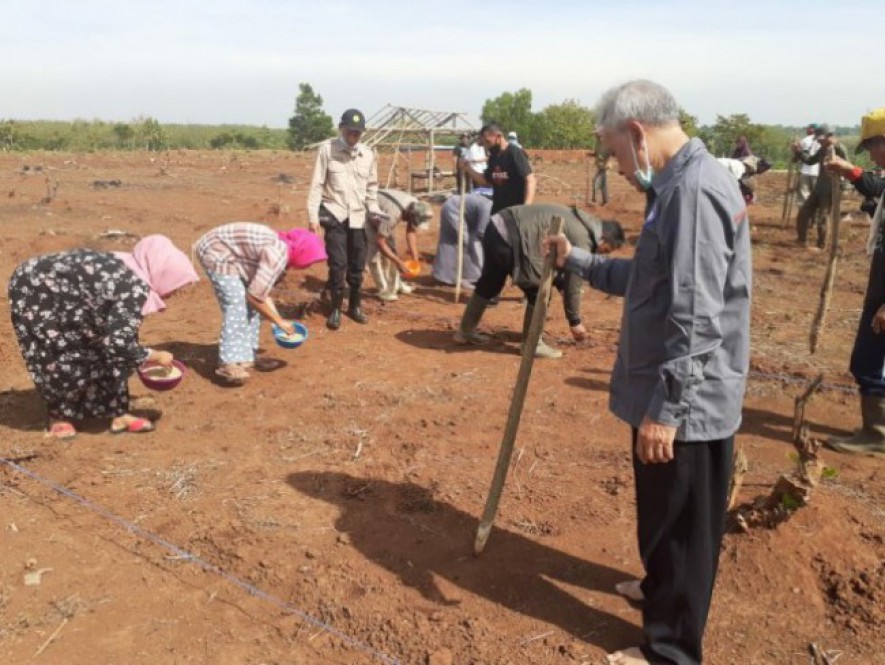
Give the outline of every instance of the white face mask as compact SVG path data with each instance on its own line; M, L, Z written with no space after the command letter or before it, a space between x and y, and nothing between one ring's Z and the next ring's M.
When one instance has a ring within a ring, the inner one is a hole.
M643 134L642 143L646 158L646 170L640 169L637 152L631 135L630 139L631 149L635 166L634 177L640 188L644 191L651 189L653 179L655 174L648 157L648 150L646 141Z

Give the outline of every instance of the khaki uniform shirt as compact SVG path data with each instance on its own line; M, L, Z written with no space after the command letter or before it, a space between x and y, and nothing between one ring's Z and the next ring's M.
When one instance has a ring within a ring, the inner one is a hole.
M377 161L374 151L361 143L351 149L341 136L323 143L319 148L308 198L308 214L310 224L319 224L319 210L321 204L341 222L348 220L351 228L364 228L367 213L378 211L377 194L378 187L377 174Z

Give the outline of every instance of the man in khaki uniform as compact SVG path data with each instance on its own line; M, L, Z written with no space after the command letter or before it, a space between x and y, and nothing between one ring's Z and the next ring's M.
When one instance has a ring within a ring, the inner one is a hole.
M334 331L340 327L345 283L350 287L348 314L357 323L368 323L361 309L360 289L366 264L367 246L365 227L367 213L379 213L378 201L377 160L374 151L359 141L366 127L364 115L356 109L348 109L343 115L339 125L340 135L323 143L319 148L308 198L309 229L315 233L323 226L329 273L327 284L331 300L331 312L326 324Z

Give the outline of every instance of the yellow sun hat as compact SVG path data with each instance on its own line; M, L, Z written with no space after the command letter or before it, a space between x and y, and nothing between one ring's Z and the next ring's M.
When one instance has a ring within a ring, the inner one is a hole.
M878 137L885 137L885 108L879 108L867 114L862 117L861 128L860 142L855 152L861 152L869 147L868 142L872 139Z

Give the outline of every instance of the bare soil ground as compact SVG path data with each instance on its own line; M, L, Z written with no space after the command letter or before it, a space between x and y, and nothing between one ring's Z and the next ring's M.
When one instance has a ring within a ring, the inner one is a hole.
M212 381L220 313L206 281L144 324L143 342L171 350L192 368L177 391L154 394L132 380L139 408L161 415L157 432L142 436L110 436L99 422L66 445L43 439L43 411L18 354L4 294L0 298L0 456L90 502L89 507L6 465L0 469L0 663L136 663L289 664L356 663L507 664L599 663L603 653L639 641L640 613L613 593L613 584L640 573L634 538L634 512L628 430L605 409L622 304L588 290L584 305L591 340L573 344L556 298L547 327L548 337L567 354L561 362L537 362L501 514L483 557L471 556L473 537L492 472L518 363L519 293L511 288L483 324L496 338L490 348L463 350L450 340L461 311L450 290L422 277L414 294L389 305L367 298L371 324L327 332L318 306L303 318L312 336L300 350L279 349L264 328L265 354L286 364L233 390ZM806 665L810 642L842 655L839 665L885 663L885 461L824 454L835 473L792 518L777 527L727 535L706 643L707 663ZM162 231L185 249L211 226L234 220L257 220L279 227L303 224L310 157L288 153L179 152L168 154L0 154L0 274L8 276L19 261L39 253L82 246L113 250L131 246L132 237L100 237L109 228L140 235ZM808 332L823 276L825 257L795 247L793 230L779 224L784 173L762 176L760 203L751 208L754 244L753 368L739 441L751 463L740 498L751 502L793 467L790 433L794 398L818 371L826 371L827 388L808 406L813 436L849 431L858 422L857 405L847 364L867 277L867 219L857 214L842 227L847 246L819 356L807 356ZM578 153L535 154L543 200L584 201L587 168ZM324 273L319 268L287 276L279 299L293 313L316 301ZM610 215L621 220L636 239L644 201L613 173ZM435 231L421 238L428 260L435 249ZM42 570L41 584L26 587L24 574ZM218 568L202 569L191 554ZM145 538L147 532L181 550Z

